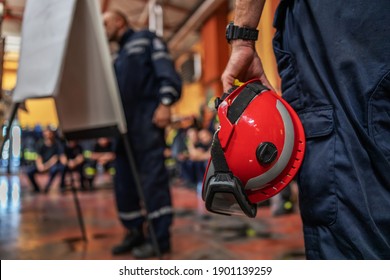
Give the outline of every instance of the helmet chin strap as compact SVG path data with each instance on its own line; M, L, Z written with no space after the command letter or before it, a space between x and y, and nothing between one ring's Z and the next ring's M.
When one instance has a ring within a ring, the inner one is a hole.
M215 173L227 173L231 174L232 177L233 175L228 165L221 145L218 136L218 130L214 135L212 144L211 149L211 154L212 162L214 167Z

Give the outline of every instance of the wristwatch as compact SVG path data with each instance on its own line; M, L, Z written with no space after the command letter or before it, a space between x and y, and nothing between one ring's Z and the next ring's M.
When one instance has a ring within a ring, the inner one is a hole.
M160 101L161 103L162 104L168 106L170 106L173 102L173 100L171 98L167 97L162 97Z
M231 40L236 40L238 39L256 41L258 38L258 31L259 30L250 28L237 26L232 22L231 22L227 25L226 30L226 38L229 44Z

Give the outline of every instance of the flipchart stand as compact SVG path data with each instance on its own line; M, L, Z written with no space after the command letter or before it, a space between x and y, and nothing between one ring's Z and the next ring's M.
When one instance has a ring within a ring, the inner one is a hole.
M98 0L28 0L25 8L22 29L22 40L17 83L14 91L12 108L4 141L1 148L3 150L4 144L9 137L10 128L15 117L20 104L29 99L50 97L54 99L59 121L60 131L66 140L77 140L104 137L120 136L123 140L137 189L145 211L151 239L157 256L161 256L155 232L149 214L137 168L128 138L125 118L117 86L99 7ZM81 208L77 196L77 192L72 183L72 190L83 240L87 241L86 232Z

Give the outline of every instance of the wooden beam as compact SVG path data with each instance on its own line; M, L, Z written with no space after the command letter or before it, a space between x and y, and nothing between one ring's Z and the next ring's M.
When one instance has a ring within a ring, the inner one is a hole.
M166 8L182 13L188 14L188 13L192 11L189 9L185 9L187 8L180 7L176 5L172 4L165 0L166 1L160 1L161 3L161 5L163 9ZM157 2L159 2L158 0Z
M173 50L177 49L184 40L188 34L195 30L199 28L204 21L226 0L205 0L198 8L195 12L193 12L181 26L182 26L168 41L169 49Z

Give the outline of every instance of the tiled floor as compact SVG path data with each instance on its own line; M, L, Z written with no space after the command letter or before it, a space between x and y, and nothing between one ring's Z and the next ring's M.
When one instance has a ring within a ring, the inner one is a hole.
M86 232L87 242L83 241L73 195L70 191L60 195L55 184L48 194L32 194L24 175L23 175L0 176L0 258L4 260L11 259L22 259L26 260L37 259L88 259L92 260L111 259L132 259L130 253L116 257L111 255L111 247L123 238L124 231L117 218L111 181L107 176L100 177L97 183L97 190L92 192L78 192L78 197L81 207ZM163 258L175 260L240 259L304 259L302 225L298 213L275 217L271 216L269 207L261 207L255 219L214 215L206 212L201 201L194 190L177 183L171 183L174 209L174 223L172 229L172 252Z

